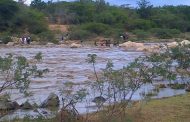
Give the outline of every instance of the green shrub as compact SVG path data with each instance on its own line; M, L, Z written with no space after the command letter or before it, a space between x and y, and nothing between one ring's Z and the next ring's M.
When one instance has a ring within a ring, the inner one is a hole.
M0 38L0 40L3 42L1 43L7 44L7 43L12 41L11 37L6 34L5 35L1 35Z
M154 28L150 30L153 35L154 33L154 36L159 38L162 39L167 39L171 38L176 37L180 34L180 31L176 29L166 29L158 28Z
M138 38L145 39L149 37L150 33L147 32L143 30L137 29L133 31L133 35L134 33Z
M100 23L86 23L88 24L84 24L82 25L82 29L83 29L92 33L94 33L98 35L102 35L111 28L108 26L108 25Z
M185 89L186 85L187 84L181 84L176 83L172 84L169 84L169 86L173 89Z
M55 38L54 34L50 31L47 31L43 32L39 34L38 35L40 39L40 42L47 42L58 43L58 42Z
M85 39L89 38L92 34L89 32L85 30L78 29L76 30L71 31L69 35L70 35L70 39L73 40L78 40Z
M153 22L149 20L140 19L136 19L134 20L130 20L127 24L127 28L131 30L137 29L148 30L152 28L153 26L154 28L154 23Z
M31 37L31 41L38 41L36 42L40 41L40 39L37 35L33 34L31 34L30 37Z

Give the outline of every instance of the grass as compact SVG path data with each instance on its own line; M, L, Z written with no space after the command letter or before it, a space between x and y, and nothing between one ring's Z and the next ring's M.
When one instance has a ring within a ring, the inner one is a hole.
M138 102L135 102L133 107L127 109L126 113L126 118L125 118L121 120L120 117L114 117L108 122L190 122L190 93L187 93L187 94L173 97L160 99L152 100L147 103L143 105ZM36 120L26 120L28 119L22 120L16 120L11 122L59 122L61 121L57 118L54 118L50 120L44 120L40 119ZM93 116L90 121L86 121L89 122L107 122L101 120L101 121L97 119L97 116L92 114ZM74 121L77 122L82 122L81 120L79 121Z
M190 122L190 93L186 93L188 94L173 97L156 100L152 100L145 105L144 105L142 109L139 109L138 105L134 105L136 106L128 110L128 113L130 117L133 122Z

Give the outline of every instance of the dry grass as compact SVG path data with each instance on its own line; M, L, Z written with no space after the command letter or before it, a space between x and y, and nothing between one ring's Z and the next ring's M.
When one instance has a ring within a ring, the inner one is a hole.
M103 110L101 113L95 114L91 114L89 119L91 119L89 121L85 121L85 117L81 120L77 120L73 122L190 122L190 93L187 93L187 94L179 96L177 96L169 98L160 99L156 100L152 100L146 104L142 106L142 104L137 103L139 102L134 103L134 106L131 108L127 109L127 112L125 117L123 118L120 117L120 115L114 115L109 118L110 119L104 117L105 112ZM57 117L52 119L43 121L41 120L28 120L22 121L24 120L19 120L19 122L61 122L59 118L60 117ZM16 121L17 120L13 121L11 122L18 122L18 120Z
M143 105L137 102L135 102L133 107L127 109L126 114L126 116L121 118L120 115L114 115L109 118L109 121L106 121L102 120L101 115L97 115L97 114L93 116L92 117L90 122L190 122L190 93L186 93L188 94L173 97L169 98L167 98L152 100L147 103ZM102 116L104 116L105 112L102 112Z
M51 24L50 26L49 24L49 29L53 31L59 31L64 32L68 32L68 27L70 26L66 25L61 25L55 24Z
M189 94L168 98L156 100L153 100L149 102L141 109L140 110L137 104L135 108L129 109L128 114L129 112L130 117L133 122L190 122L190 94L188 93Z

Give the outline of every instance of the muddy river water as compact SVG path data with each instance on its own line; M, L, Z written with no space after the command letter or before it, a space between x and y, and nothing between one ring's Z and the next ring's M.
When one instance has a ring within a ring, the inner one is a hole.
M52 92L60 96L60 89L62 89L64 85L63 84L67 82L72 82L78 84L74 89L80 88L85 86L81 85L87 81L94 80L94 77L92 65L87 63L86 60L88 54L97 54L97 61L96 66L98 71L105 67L108 60L112 60L115 68L119 69L133 61L136 58L145 54L142 52L138 52L132 51L128 52L120 48L105 48L85 47L73 49L71 48L47 47L34 47L30 48L22 47L13 47L11 48L0 48L0 55L2 56L8 53L11 53L15 55L22 55L30 59L35 56L38 52L42 52L43 58L42 62L39 65L39 67L44 68L48 68L50 72L46 73L43 78L37 78L32 80L29 90L32 94L32 96L25 97L21 94L19 94L19 91L14 89L8 90L5 92L11 93L11 99L16 101L20 104L27 100L31 102L31 103L35 103L39 104L43 102L47 97ZM154 98L158 98L167 97L180 94L184 94L186 90L174 90L166 88L161 90ZM92 100L96 94L88 96L89 103L83 102L77 104L77 108L80 113L86 113L86 106L93 106ZM18 110L9 115L4 116L4 118L19 116L23 116L26 114L31 114L33 115L38 114L33 111L28 111ZM154 88L151 84L144 86L135 93L132 99L137 100L141 99L140 92L149 90Z

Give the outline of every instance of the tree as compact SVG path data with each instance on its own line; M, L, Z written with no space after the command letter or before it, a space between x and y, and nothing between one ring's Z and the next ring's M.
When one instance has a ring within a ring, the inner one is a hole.
M30 5L32 8L37 8L35 9L41 10L45 8L46 4L44 1L40 0L33 0Z
M0 30L3 31L1 30L6 30L10 27L12 23L11 22L15 16L19 9L17 4L15 4L17 3L11 0L1 0L0 3Z
M140 17L145 19L150 17L151 15L151 11L153 7L153 4L152 6L148 0L140 0L136 3L138 4L138 8L137 12L140 16Z
M25 93L29 86L32 77L41 77L43 74L44 73L48 71L48 69L39 70L36 65L36 63L37 63L42 59L41 54L42 53L38 53L34 58L35 60L34 64L30 64L28 63L29 61L23 56L14 57L12 54L8 54L8 56L2 57L0 55L0 77L1 81L0 81L2 85L0 87L0 93L1 93L5 90L11 88L16 88L20 90L20 92Z
M106 6L106 4L105 0L96 0L96 11L99 12L103 12L101 11L105 10Z
M93 65L94 72L96 77L96 82L92 82L91 86L95 93L101 95L94 98L93 102L95 102L98 108L99 109L103 109L106 121L112 120L113 116L113 114L116 115L120 114L119 116L125 117L125 113L126 109L131 101L132 98L135 92L143 85L147 83L151 83L154 77L154 74L150 71L152 71L152 67L151 67L142 60L141 61L141 57L136 59L135 61L131 63L127 66L119 70L115 70L114 67L113 63L109 60L108 62L105 69L103 69L103 73L102 73L101 77L98 77L96 73L95 65L96 59L96 54L89 54L88 57L87 61ZM104 108L104 102L105 102L112 106L110 106L105 109ZM101 110L99 113L101 114Z

